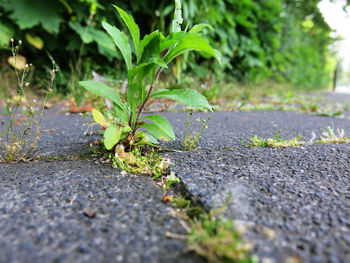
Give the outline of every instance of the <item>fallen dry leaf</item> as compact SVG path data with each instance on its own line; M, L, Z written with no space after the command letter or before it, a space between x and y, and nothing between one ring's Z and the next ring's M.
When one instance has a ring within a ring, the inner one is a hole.
M164 198L162 200L164 203L169 202L172 200L172 196L166 195L162 197Z
M93 108L92 106L85 106L77 107L73 105L72 104L69 108L69 112L72 113L78 113L91 112Z

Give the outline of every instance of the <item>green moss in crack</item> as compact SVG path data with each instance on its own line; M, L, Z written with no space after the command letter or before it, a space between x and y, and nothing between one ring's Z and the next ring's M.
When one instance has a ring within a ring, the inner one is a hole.
M327 129L322 129L323 132L322 133L319 140L314 143L319 144L333 144L346 143L350 143L350 137L345 135L345 131L343 129L339 129L339 127L336 131L333 126L328 126Z
M240 139L243 146L248 148L259 147L270 147L274 148L291 147L295 147L306 144L304 143L306 142L300 141L301 137L300 135L291 139L287 140L281 139L280 136L281 131L279 130L274 137L275 138L268 138L266 139L260 138L256 135L254 135L251 139L250 137L251 144L248 144L248 143L244 141L244 138Z
M225 262L248 263L257 263L258 259L250 254L251 244L243 241L240 234L235 227L232 219L224 219L221 215L226 208L227 202L223 207L207 212L201 207L199 206L192 205L190 201L181 196L172 198L172 206L177 209L182 225L186 231L188 235L179 235L167 232L168 237L187 239L188 249L205 258L210 262Z

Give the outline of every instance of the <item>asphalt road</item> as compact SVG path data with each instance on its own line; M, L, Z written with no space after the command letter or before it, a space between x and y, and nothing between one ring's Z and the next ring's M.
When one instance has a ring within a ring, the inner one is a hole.
M163 113L173 124L177 141L162 144L163 149L174 151L162 153L170 158L175 165L174 170L183 183L188 194L207 209L221 205L231 193L232 197L224 215L247 229L244 238L254 243L253 252L257 254L262 262L333 262L350 262L350 144L309 145L293 148L276 149L266 148L244 148L241 143L242 136L246 141L255 134L262 137L273 137L280 129L282 138L288 139L300 135L304 141L315 141L328 125L343 129L350 134L350 119L314 116L291 112L257 111L253 112L214 112L198 144L198 149L184 152L182 141L186 120L186 113ZM150 177L124 174L108 165L97 165L94 161L73 159L68 161L43 161L26 164L0 164L0 262L203 262L197 256L185 251L186 244L183 240L167 238L165 232L185 233L177 219L169 215L170 206L161 202L164 193ZM89 150L89 144L98 139L98 135L84 136L87 120L77 115L65 115L50 109L46 115L37 154L48 157L57 155L76 156ZM191 116L194 125L201 125L195 119L206 118L205 114L196 113ZM85 213L88 207L90 216Z

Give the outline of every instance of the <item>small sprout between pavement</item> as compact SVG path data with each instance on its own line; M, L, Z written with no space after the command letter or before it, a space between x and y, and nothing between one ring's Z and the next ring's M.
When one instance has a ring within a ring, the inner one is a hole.
M246 143L242 137L241 141L242 145L248 148L257 147L269 147L276 148L289 147L293 147L300 146L305 144L305 142L301 141L300 142L301 137L300 135L291 139L287 140L280 138L280 135L281 131L279 130L274 137L275 138L268 138L266 139L260 138L256 135L254 135L251 139L250 137L251 143L251 144Z

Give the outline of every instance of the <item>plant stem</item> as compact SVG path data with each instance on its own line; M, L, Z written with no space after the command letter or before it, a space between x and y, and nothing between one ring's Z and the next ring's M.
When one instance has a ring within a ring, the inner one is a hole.
M163 69L159 68L156 73L155 76L155 78L147 94L147 95L138 111L135 121L132 133L133 137L135 135L137 128L138 118L139 120L140 115L149 99L155 86L155 84L162 70Z

